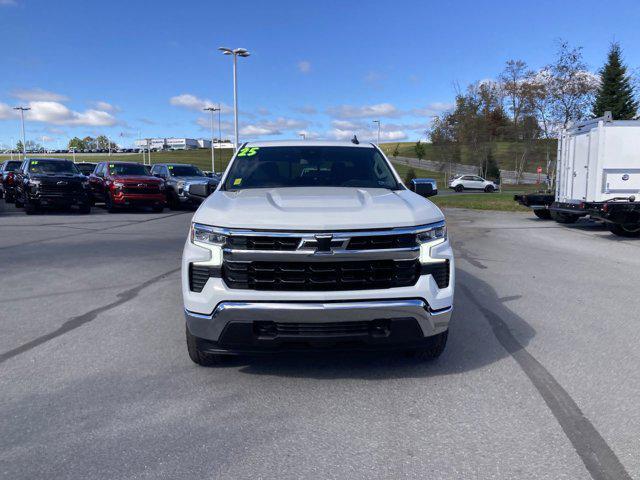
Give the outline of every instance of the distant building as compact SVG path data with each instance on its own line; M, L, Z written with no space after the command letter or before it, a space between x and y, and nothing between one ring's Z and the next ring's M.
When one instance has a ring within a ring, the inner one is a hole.
M211 148L211 140L203 139L181 138L169 137L171 138L156 138L136 140L135 145L139 148L150 148L153 150L186 150L202 148ZM233 144L228 141L220 141L216 140L214 143L215 148L233 148Z

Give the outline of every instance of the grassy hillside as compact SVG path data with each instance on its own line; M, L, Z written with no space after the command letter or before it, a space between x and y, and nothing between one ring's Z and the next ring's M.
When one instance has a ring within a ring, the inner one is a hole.
M480 154L465 146L461 146L458 153L451 147L435 146L431 144L424 143L425 153L424 159L428 160L459 163L471 165L479 165ZM514 171L516 162L520 160L524 150L523 144L514 142L497 142L493 153L500 168ZM546 166L547 145L549 150L551 158L555 160L557 145L557 140L539 140L533 143L533 147L527 156L525 171L535 172L537 166ZM415 142L401 142L381 144L381 149L391 158L397 144L399 152L398 156L416 158L415 151Z

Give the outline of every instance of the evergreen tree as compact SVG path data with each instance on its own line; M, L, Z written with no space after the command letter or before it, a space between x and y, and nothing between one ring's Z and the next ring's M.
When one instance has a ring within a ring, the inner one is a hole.
M606 111L611 111L614 119L619 120L633 119L636 115L638 103L634 98L634 92L628 76L626 66L622 63L621 54L621 49L619 43L613 43L610 49L607 62L600 72L601 84L597 93L593 107L593 113L594 117L602 117Z

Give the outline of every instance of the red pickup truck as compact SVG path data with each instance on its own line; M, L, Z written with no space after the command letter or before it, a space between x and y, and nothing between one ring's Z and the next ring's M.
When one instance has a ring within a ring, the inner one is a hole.
M151 207L154 212L162 212L166 204L166 198L164 180L158 178L151 175L146 166L138 163L124 162L101 162L96 167L93 173L89 176L89 180L93 202L104 202L108 211L112 213L126 207L146 206Z

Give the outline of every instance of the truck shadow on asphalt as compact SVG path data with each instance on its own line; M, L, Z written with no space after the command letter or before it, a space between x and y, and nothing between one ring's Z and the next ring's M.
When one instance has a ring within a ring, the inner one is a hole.
M240 368L240 372L255 375L325 379L351 378L356 379L379 380L393 378L418 378L457 374L481 368L503 359L510 355L496 338L494 331L496 327L491 321L499 318L499 328L506 328L514 339L523 349L537 333L526 321L508 308L507 303L516 299L520 296L500 298L490 285L464 270L457 269L457 289L447 348L439 359L429 362L421 362L400 352L340 352L285 354L273 356L228 358L220 368ZM487 312L492 316L492 320L486 318ZM480 312L479 302L484 313Z

